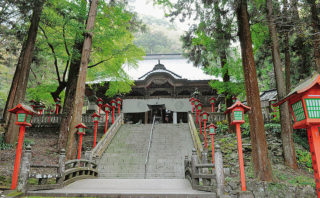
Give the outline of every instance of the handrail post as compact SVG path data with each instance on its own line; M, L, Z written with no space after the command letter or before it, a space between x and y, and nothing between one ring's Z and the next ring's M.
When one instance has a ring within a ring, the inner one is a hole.
M216 175L217 189L217 193L218 197L219 197L223 196L224 192L224 187L225 179L224 175L223 160L221 150L219 145L216 145L215 148L216 150L214 156L215 154L215 167Z
M31 146L29 145L27 145L25 149L25 151L23 155L21 169L20 174L20 178L18 184L18 191L25 192L26 192L27 188L27 182L29 177L30 167L31 157L32 155L31 150Z
M65 159L66 161L65 149L61 149L59 156L59 166L58 171L59 177L58 177L56 182L58 183L62 183L64 175L65 169Z
M205 150L200 154L202 154L201 157L202 164L208 164L208 162L207 151ZM209 186L211 182L210 183L210 179L202 179L204 187L205 186ZM200 171L204 174L208 174L209 171L208 168L202 168L202 171Z
M195 148L193 148L192 151L191 162L192 178L192 185L199 185L199 178L195 178L194 176L195 174L199 174L198 168L196 166L198 163L198 158L197 153Z

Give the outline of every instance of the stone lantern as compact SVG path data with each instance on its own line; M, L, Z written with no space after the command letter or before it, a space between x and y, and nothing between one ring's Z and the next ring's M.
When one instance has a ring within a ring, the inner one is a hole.
M82 123L78 124L75 128L77 128L77 133L79 136L79 144L78 155L77 159L80 159L81 158L82 142L83 135L85 135L85 129L87 129L86 125L85 125Z
M211 137L212 154L212 161L214 165L214 140L213 136L216 134L215 131L217 127L217 126L212 123L207 127L209 130L209 134Z
M244 166L242 149L242 145L241 134L240 125L244 123L245 123L244 118L244 113L245 113L251 109L250 107L246 106L239 101L237 101L237 102L227 109L226 114L228 113L231 114L231 125L236 125L236 130L238 146L239 166L240 170L241 186L242 191L246 191L245 176Z
M19 133L18 143L17 145L16 156L15 161L11 188L12 190L16 189L17 185L18 178L20 166L21 157L23 144L25 132L25 127L27 126L31 126L31 124L32 118L34 114L38 114L32 109L32 107L22 104L18 104L17 106L12 109L9 110L9 112L16 114L16 120L15 124L20 126Z
M291 112L293 116L294 120L293 128L296 129L307 128L308 137L313 166L317 192L318 197L320 197L320 136L319 132L320 120L320 74L316 74L300 84L284 98L277 103L273 104L273 106L278 106L288 101Z
M99 115L96 113L95 113L91 116L93 117L93 121L95 124L94 139L93 144L93 148L95 148L96 144L96 140L97 132L98 124L100 116L101 115Z

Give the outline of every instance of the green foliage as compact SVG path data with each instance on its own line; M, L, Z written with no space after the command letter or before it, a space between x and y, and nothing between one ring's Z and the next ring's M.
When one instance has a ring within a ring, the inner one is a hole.
M9 144L5 143L4 136L2 135L0 135L0 150L3 150L12 149L13 145L11 144Z
M223 122L217 121L217 125L216 123L217 126L216 133L226 133L228 130L228 121L226 120L221 121Z
M27 99L29 100L42 101L46 101L44 102L46 106L51 108L54 109L55 107L55 102L52 97L50 93L54 91L57 87L57 83L55 82L51 82L45 81L47 82L42 83L35 87L29 88L27 90ZM60 95L61 102L63 105L64 97L64 91L63 94Z
M309 170L311 170L313 166L312 165L312 160L311 155L309 151L305 150L296 149L297 161L299 166L305 167Z
M273 134L280 134L281 132L281 125L278 123L266 123L264 126L266 131L271 132Z

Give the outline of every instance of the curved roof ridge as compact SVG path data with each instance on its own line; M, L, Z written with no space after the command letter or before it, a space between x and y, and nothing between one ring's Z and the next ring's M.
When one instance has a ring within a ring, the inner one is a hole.
M163 64L160 63L160 60L158 60L158 64L156 64L152 70L146 73L137 79L140 79L138 80L145 78L151 74L157 72L162 72L164 71L169 73L177 78L181 78L183 77L167 69L166 68Z

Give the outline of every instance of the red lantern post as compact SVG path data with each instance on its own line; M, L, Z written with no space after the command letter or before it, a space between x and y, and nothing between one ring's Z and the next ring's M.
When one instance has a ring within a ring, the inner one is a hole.
M192 102L194 102L194 106L196 110L196 123L198 123L198 112L197 105L201 102L197 99L193 99L195 100Z
M120 107L122 103L122 99L118 97L117 99L116 97L116 102L118 106L118 117L120 114Z
M44 111L45 105L44 105L40 102L39 101L39 105L36 106L36 109L39 113L39 115L42 115L43 111Z
M36 106L36 101L32 99L32 100L29 101L30 105L34 111Z
M80 159L81 158L82 142L83 135L85 135L85 129L87 129L86 125L85 125L82 123L78 124L75 128L77 128L77 133L79 136L79 141L78 154L77 159Z
M199 124L198 122L200 129L200 134L202 134L201 119L201 114L200 116L203 107L201 103L199 103L196 107L196 109L199 115L198 114L198 118Z
M213 97L212 96L209 100L210 103L212 108L212 112L215 112L214 107L216 100L217 99Z
M99 107L99 114L100 116L101 107L103 104L103 100L100 98L98 98L97 101L97 103Z
M190 104L191 102L192 108L192 113L194 113L194 102L195 98L193 97L189 99Z
M208 126L209 132L210 137L211 135L211 139L212 153L212 161L214 165L214 140L213 135L215 135L215 131L217 127L212 123Z
M106 115L105 126L105 135L107 132L108 119L108 115L111 109L111 106L110 105L106 103L104 106L104 110Z
M91 116L93 117L93 121L95 124L94 139L93 144L93 148L95 148L96 142L97 132L98 124L100 116L101 115L99 115L95 113Z
M116 101L115 100L111 100L111 103L110 101L112 108L113 112L112 113L112 123L113 125L114 121L115 116L114 116L116 105Z
M59 114L59 110L61 105L61 100L58 98L55 99L56 107L55 114L58 115Z
M245 175L242 148L241 132L240 127L241 124L245 123L244 118L244 113L251 109L250 107L246 106L239 101L238 100L235 104L228 108L226 112L224 113L231 113L231 125L236 125L236 129L238 146L239 166L240 170L241 186L242 191L246 191Z
M208 120L208 113L207 112L203 112L201 115L202 117L203 123L204 121L204 125L205 139L205 147L207 150L207 136L206 123Z
M16 155L12 180L11 190L12 188L12 190L16 189L17 185L19 172L20 166L21 157L23 144L25 132L25 127L27 126L31 126L31 121L34 114L37 114L32 108L26 105L20 104L19 104L14 108L9 110L9 112L16 114L16 122L15 124L20 126L19 133Z
M277 103L272 106L278 106L288 101L290 108L292 114L295 122L292 128L296 129L307 128L308 137L312 159L317 192L318 198L320 197L320 136L319 132L320 120L320 75L316 74L309 79L303 82L299 85L283 99Z

